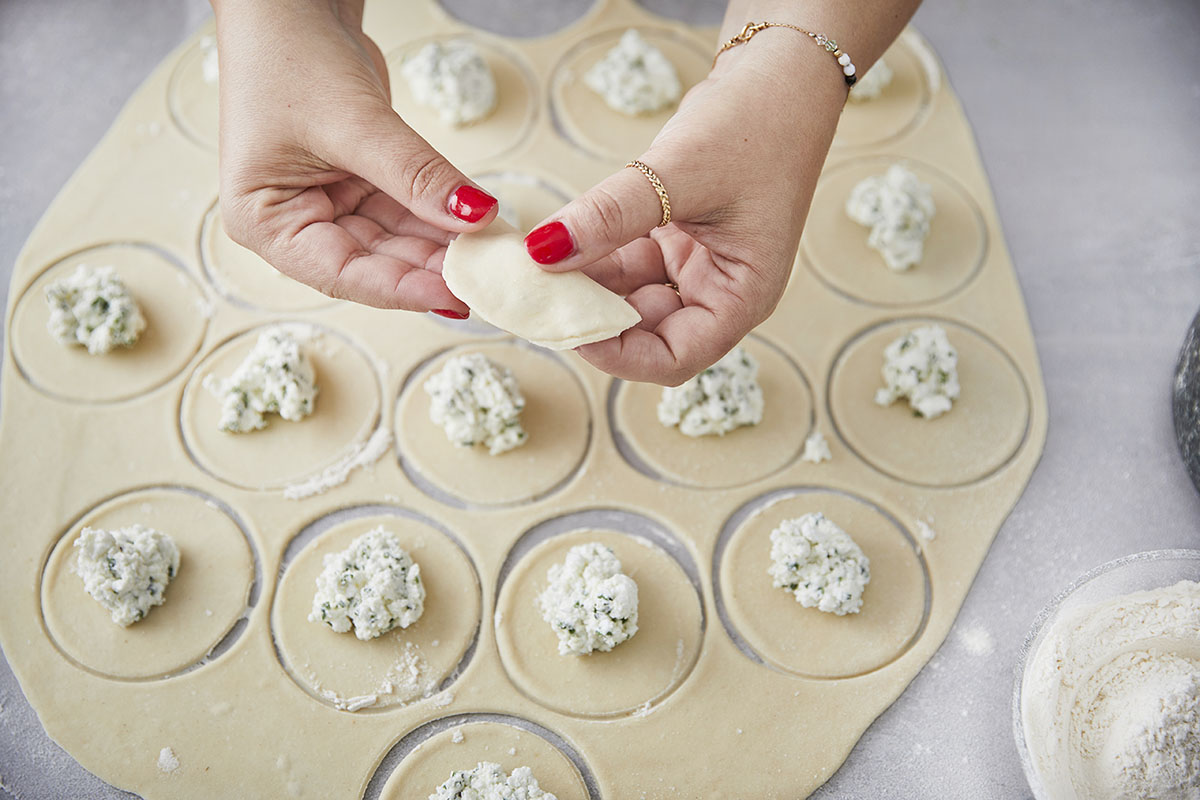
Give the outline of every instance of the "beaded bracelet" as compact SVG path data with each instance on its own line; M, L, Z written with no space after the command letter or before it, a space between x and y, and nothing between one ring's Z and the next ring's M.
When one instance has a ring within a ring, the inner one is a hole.
M856 70L849 55L841 50L835 41L820 33L816 33L788 23L763 22L759 23L747 23L741 32L723 44L714 56L713 62L714 66L719 55L734 46L748 42L756 33L770 27L779 27L788 28L804 34L812 39L835 57L842 70L847 86L851 87L857 82Z

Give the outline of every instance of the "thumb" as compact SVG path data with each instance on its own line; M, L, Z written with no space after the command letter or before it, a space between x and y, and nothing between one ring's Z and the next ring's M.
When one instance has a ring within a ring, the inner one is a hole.
M558 272L574 270L592 263L646 234L661 223L664 211L658 192L645 174L631 166L611 175L530 232L525 239L525 244L531 258L548 270ZM669 178L660 174L665 189L669 187Z
M394 199L423 221L447 231L460 232L482 229L494 219L498 202L496 198L471 181L405 123L391 107L376 103L351 118L351 125L346 129L325 135L326 149L332 157L325 159L333 165L363 178Z

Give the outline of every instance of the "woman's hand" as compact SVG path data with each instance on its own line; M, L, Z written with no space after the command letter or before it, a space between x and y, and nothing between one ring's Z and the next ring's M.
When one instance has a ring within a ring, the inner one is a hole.
M256 0L215 0L220 61L221 138L221 212L228 234L292 277L329 295L379 307L436 312L466 318L469 309L449 292L439 273L446 245L456 233L484 228L495 216L496 200L473 184L405 124L392 109L385 61L377 46L361 31L362 0L297 0L284 12L278 4Z
M807 211L848 90L836 59L802 34L782 27L758 31L752 41L723 52L710 76L687 93L678 109L640 160L655 171L669 194L673 222L657 229L662 213L658 195L642 172L629 168L619 171L561 210L525 239L531 256L550 271L582 270L626 299L642 314L643 322L614 339L577 348L580 355L597 367L621 378L677 385L719 359L772 312L786 287Z

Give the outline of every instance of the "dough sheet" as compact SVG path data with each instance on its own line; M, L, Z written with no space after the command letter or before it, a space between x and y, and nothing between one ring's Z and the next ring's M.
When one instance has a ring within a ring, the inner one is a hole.
M201 73L205 27L151 75L49 209L18 258L10 294L0 427L0 495L6 499L0 645L49 734L90 771L147 799L228 797L425 798L452 772L486 760L532 766L543 787L568 800L728 796L789 800L809 794L837 769L868 725L898 696L942 643L994 536L1028 481L1046 440L1047 410L1034 342L971 129L927 44L910 29L886 55L897 76L880 100L846 107L786 293L777 311L746 344L760 361L767 402L762 426L695 442L656 423L657 388L619 383L572 354L538 351L485 324L371 309L325 298L281 276L221 233L217 208L216 89ZM430 141L512 205L525 229L638 155L665 117L620 118L578 82L583 72L626 27L636 27L674 59L686 88L705 75L717 34L666 21L628 0L602 0L574 25L546 37L510 40L464 26L431 1L367 4L366 26L395 68L406 53L431 38L471 37L497 70L501 103L492 118L456 131L411 106L403 80L392 80L395 105ZM365 643L306 620L322 556L378 523L402 536L428 583L425 616L411 627ZM532 602L550 562L589 537L609 542L641 587L641 632L612 652L564 658ZM183 565L162 606L128 630L115 627L70 571L70 545L82 524L125 524L140 520L176 537ZM304 325L320 388L312 416L295 424L271 414L266 430L236 436L216 431L217 402L201 385L205 374L229 375L266 324ZM499 456L453 447L430 421L422 381L449 353L479 350L507 365L521 380L529 444ZM836 618L805 608L769 582L766 537L780 517L822 509L858 541L872 561L862 614ZM44 284L79 261L115 266L145 310L150 326L135 349L95 358L55 343L45 329ZM932 184L938 208L923 264L894 277L841 210L850 184L901 159ZM960 353L961 399L935 421L914 420L905 405L874 406L885 344L928 319L943 323ZM386 454L320 494L289 500L282 490L342 462L376 434L394 438ZM815 465L798 460L804 438L815 429L828 437L834 461ZM170 774L157 767L165 746L180 762ZM920 520L938 531L933 542L912 534Z

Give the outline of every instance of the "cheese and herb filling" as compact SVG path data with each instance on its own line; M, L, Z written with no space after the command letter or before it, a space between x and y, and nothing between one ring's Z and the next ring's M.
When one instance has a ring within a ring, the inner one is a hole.
M739 345L713 365L677 387L664 387L657 408L658 419L665 427L677 426L687 436L722 435L741 426L760 424L763 414L763 395L757 379L758 365L755 359Z
M204 386L218 398L222 409L218 426L220 430L233 433L245 433L266 427L266 413L277 413L286 420L299 421L312 413L317 389L313 365L295 336L285 328L277 327L263 332L250 352L229 378L219 379L211 375L205 378Z
M881 57L866 73L859 78L849 91L849 99L854 102L863 102L878 98L882 93L892 82L894 75L892 70Z
M832 455L827 441L823 434L819 431L814 431L805 440L803 452L801 456L801 460L814 464L832 460Z
M857 543L843 530L821 513L815 512L782 521L770 534L771 545L769 574L775 587L789 590L802 606L841 616L861 611L863 591L870 580L869 560Z
M511 371L478 353L455 356L448 360L441 370L425 382L424 389L430 396L430 418L436 424L442 426L450 442L460 447L485 446L493 456L525 444L528 435L521 425L520 416L525 406L525 400Z
M595 651L607 652L633 636L638 631L638 588L633 579L622 573L622 565L612 550L600 543L589 543L571 547L563 563L553 564L547 572L548 586L537 598L536 602L543 616L558 636L558 652L562 655L585 655Z
M177 574L180 564L180 552L171 537L139 523L112 531L85 527L75 541L76 561L73 570L83 579L85 590L109 612L114 623L126 627L146 617L152 607L164 604L166 586Z
M47 328L58 342L68 345L83 345L91 355L107 354L115 347L132 347L146 327L146 320L130 292L111 266L97 268L81 263L70 275L53 282L46 287L45 294L50 313Z
M420 104L436 111L443 123L455 126L467 125L487 117L497 105L497 93L495 81L490 68L480 52L469 40L456 39L451 41L429 43L404 61L401 71L415 100Z
M584 84L601 96L610 108L628 115L652 113L675 104L682 96L682 87L674 66L660 50L649 43L634 29L629 29L621 37L617 44L584 74Z
M428 800L557 800L556 796L541 789L530 768L526 766L516 768L509 776L500 765L492 762L479 762L473 770L457 771L432 794L428 795Z
M867 177L854 186L846 205L846 212L851 219L870 228L867 245L881 254L888 267L895 271L905 271L922 260L924 242L929 234L931 221L936 211L930 186L924 183L910 170L899 164L894 164L882 175Z
M425 589L418 565L402 547L395 534L380 526L356 538L345 550L325 555L322 570L316 581L316 591L308 620L326 624L336 632L345 633L353 628L356 638L363 640L375 638L397 627L406 629L420 618L424 610Z
M885 348L882 375L886 386L876 391L875 403L886 406L901 398L906 398L915 416L932 419L950 410L960 391L957 370L957 353L948 340L945 330L938 324L918 328L894 341Z

